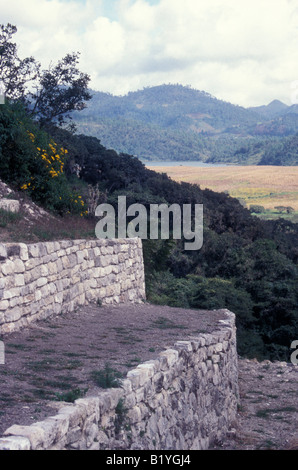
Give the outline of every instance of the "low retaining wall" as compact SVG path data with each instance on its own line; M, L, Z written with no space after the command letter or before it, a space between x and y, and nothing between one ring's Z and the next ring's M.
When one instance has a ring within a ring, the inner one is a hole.
M138 302L145 299L144 267L143 263L142 244L140 238L128 239L72 240L49 242L42 242L28 245L21 243L0 244L0 334L10 333L27 326L34 321L67 311L73 311L76 307L92 302L100 302L104 304L126 302Z
M115 450L119 449L146 450L201 450L208 449L212 443L224 436L236 417L239 396L238 387L238 367L237 362L235 316L227 310L222 310L222 320L215 324L213 334L201 334L186 341L177 341L172 348L163 351L157 358L139 365L128 373L120 388L109 389L100 393L96 396L77 400L72 404L63 404L57 415L28 426L15 425L9 428L0 442L0 450L49 450L64 449Z

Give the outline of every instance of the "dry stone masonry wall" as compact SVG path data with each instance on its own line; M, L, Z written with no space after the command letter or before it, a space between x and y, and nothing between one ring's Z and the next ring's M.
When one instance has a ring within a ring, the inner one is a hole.
M120 450L206 450L215 442L223 438L236 417L239 395L235 327L235 316L227 310L222 310L223 318L215 326L212 334L203 334L185 341L177 341L172 348L161 352L157 358L143 363L128 372L120 387L100 392L97 396L78 399L72 404L63 404L57 415L28 426L12 425L0 440L0 450Z
M42 242L28 245L21 243L0 244L0 334L9 333L20 329L39 319L43 319L52 315L74 310L78 306L94 302L105 304L128 302L139 302L145 299L145 291L143 257L141 239L130 239L71 240L48 242Z
M76 400L73 404L63 404L56 415L28 426L14 425L7 429L0 441L0 450L43 450L66 449L92 450L143 449L154 450L177 449L181 450L208 449L213 442L223 438L236 417L239 395L235 316L227 310L220 310L221 320L214 321L214 331L174 343L173 347L160 353L155 360L148 361L129 371L119 388L105 390L95 396ZM9 333L20 329L39 319L73 310L78 306L94 302L109 303L142 302L145 298L144 270L141 239L118 239L114 240L91 240L61 241L31 244L0 244L0 334Z

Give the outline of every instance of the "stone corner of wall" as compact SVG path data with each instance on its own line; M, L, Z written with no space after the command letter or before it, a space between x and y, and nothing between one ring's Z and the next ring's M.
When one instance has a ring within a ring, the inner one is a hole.
M114 450L166 450L170 449L183 450L207 450L214 440L222 438L235 418L239 402L237 356L235 337L234 314L228 311L223 311L224 318L214 326L214 333L199 335L174 342L173 347L162 350L155 359L146 361L128 372L119 388L103 390L97 396L78 399L72 404L63 404L56 416L49 417L44 421L27 426L11 426L0 441L0 450L57 449L99 450L103 449Z

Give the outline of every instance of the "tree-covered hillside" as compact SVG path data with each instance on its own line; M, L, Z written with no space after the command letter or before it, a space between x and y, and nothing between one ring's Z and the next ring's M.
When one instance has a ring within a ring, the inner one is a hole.
M73 114L74 120L77 124L79 132L98 137L106 147L114 148L119 152L132 154L146 160L188 160L214 162L225 162L239 164L259 164L264 154L271 150L271 143L282 142L286 136L295 135L298 131L298 115L295 109L277 101L266 106L247 109L218 99L205 92L180 85L160 85L129 93L122 97L100 92L92 92L92 99L82 112ZM293 159L284 159L281 164L292 164ZM243 148L249 149L242 153Z
M260 161L260 165L287 165L294 166L298 165L298 134L286 138L281 141L276 141L275 143L271 143L265 151Z

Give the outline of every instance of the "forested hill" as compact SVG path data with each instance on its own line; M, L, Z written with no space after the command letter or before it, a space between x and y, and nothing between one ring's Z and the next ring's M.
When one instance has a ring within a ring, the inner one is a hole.
M129 93L124 96L114 96L107 93L91 91L93 97L88 104L87 108L79 113L74 113L73 117L78 127L78 131L99 138L104 145L117 151L131 154L145 160L200 160L212 162L230 162L238 164L259 164L266 153L266 165L278 160L275 155L286 136L294 136L298 131L298 114L296 105L288 106L276 100L266 106L251 108L245 108L218 99L205 92L180 85L160 85ZM298 164L297 157L292 155L284 158L279 158L280 164Z

